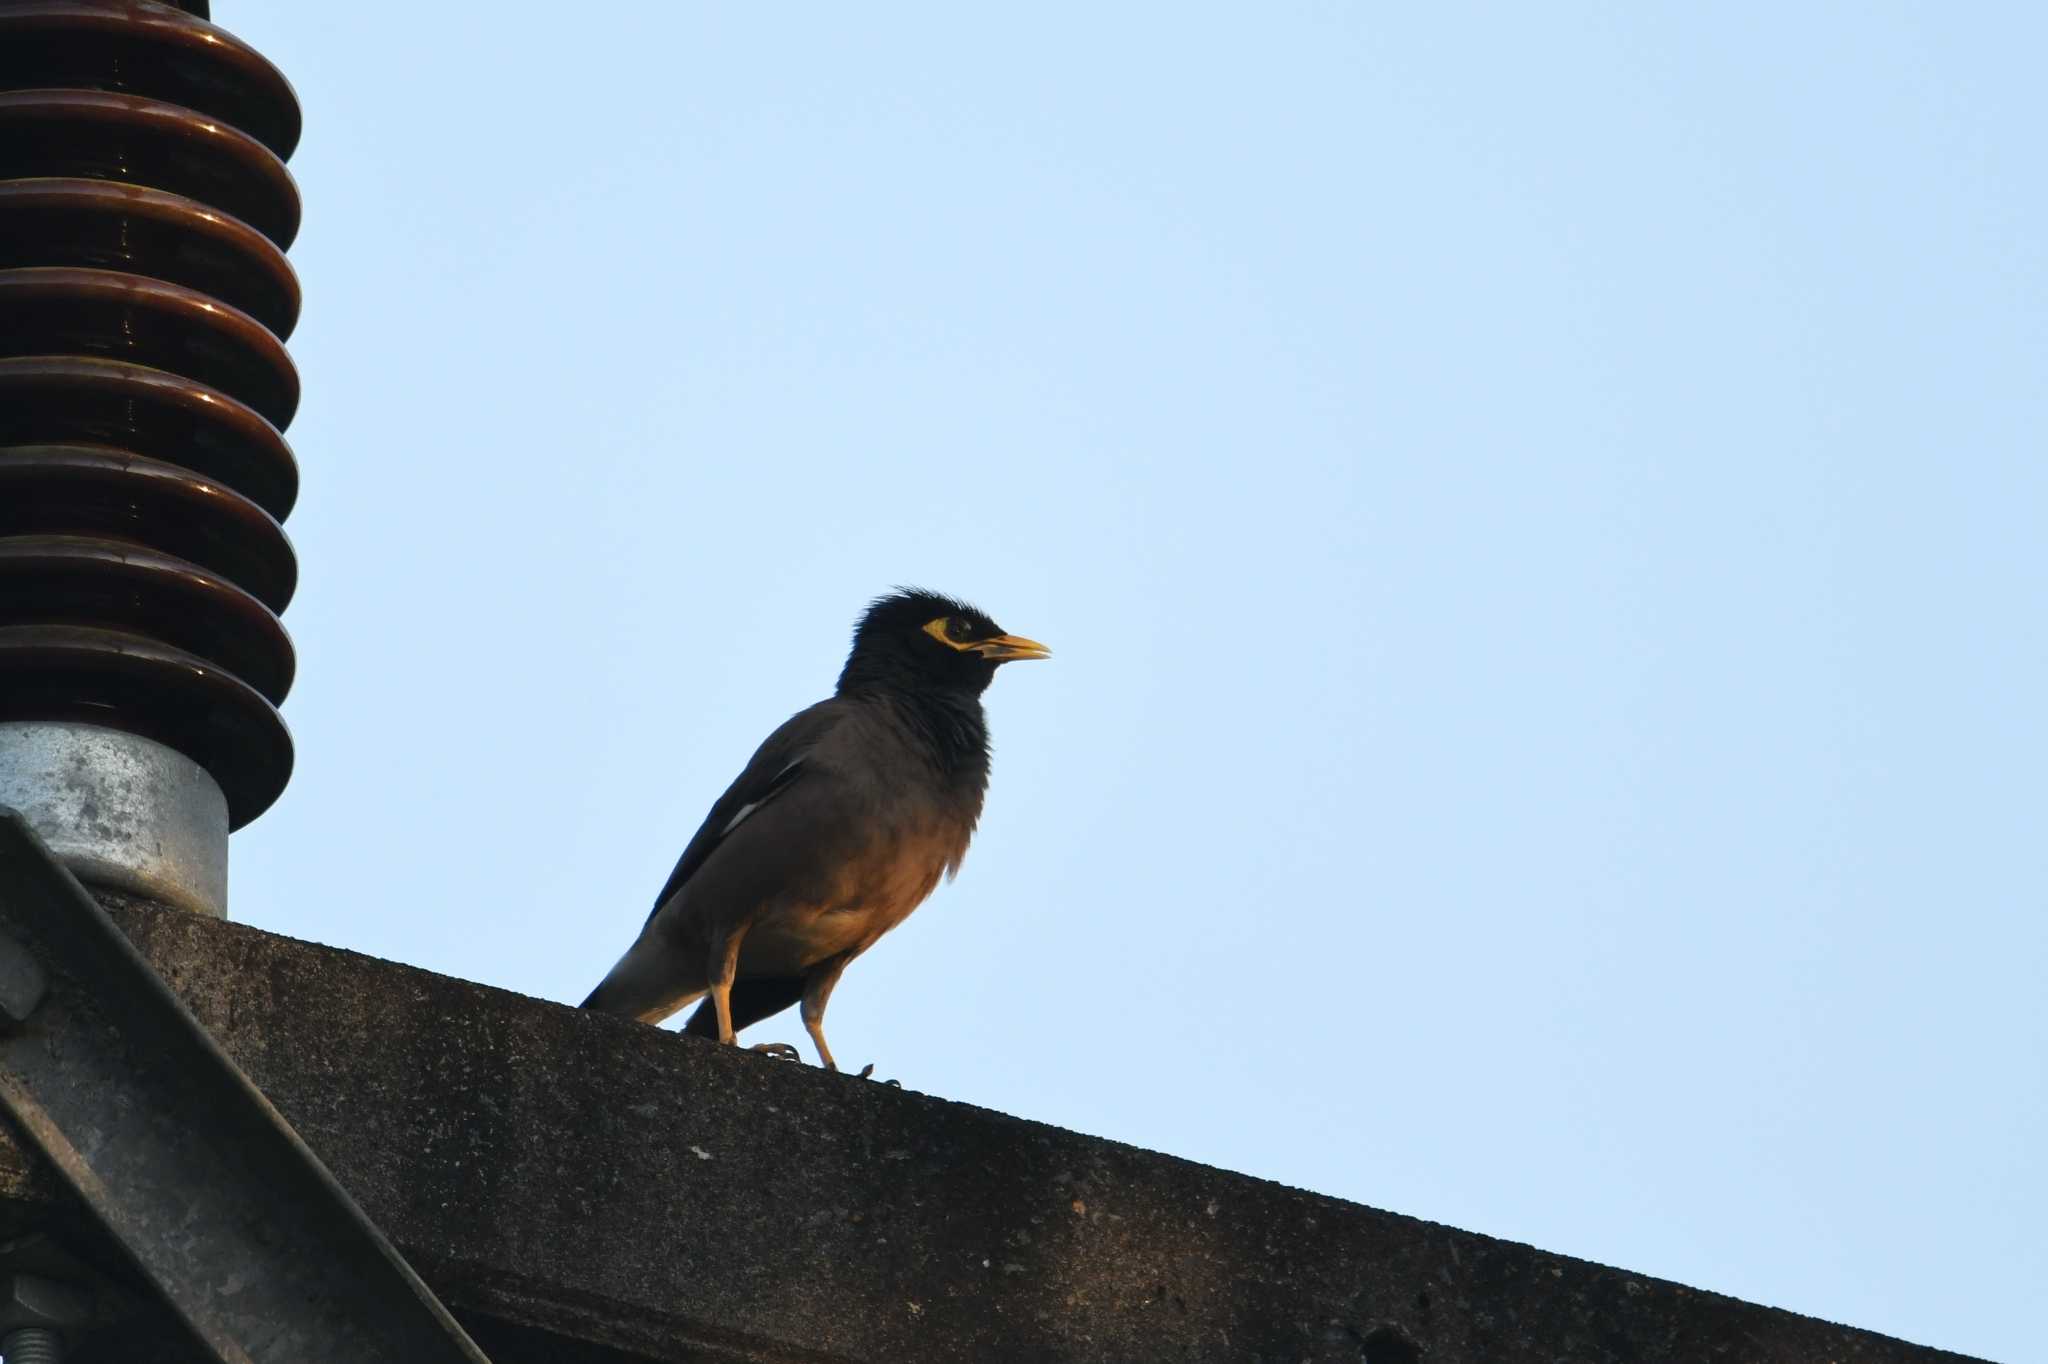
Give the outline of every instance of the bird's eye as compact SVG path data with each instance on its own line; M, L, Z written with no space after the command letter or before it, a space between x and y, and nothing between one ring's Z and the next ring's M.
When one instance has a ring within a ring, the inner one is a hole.
M972 627L965 619L958 617L952 617L947 621L946 630L948 637L956 641L966 640L972 633Z

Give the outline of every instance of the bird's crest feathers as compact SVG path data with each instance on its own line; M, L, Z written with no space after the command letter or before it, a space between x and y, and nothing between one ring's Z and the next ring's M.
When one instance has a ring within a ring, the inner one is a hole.
M857 647L863 635L873 630L885 630L898 626L920 627L936 617L957 616L978 627L978 632L996 633L999 628L988 614L962 599L916 587L898 586L870 602L855 628L854 639Z

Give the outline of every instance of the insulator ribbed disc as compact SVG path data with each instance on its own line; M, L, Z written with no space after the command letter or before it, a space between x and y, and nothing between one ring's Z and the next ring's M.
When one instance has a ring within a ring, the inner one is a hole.
M242 588L186 560L144 546L78 536L22 535L0 537L0 625L92 625L149 635L235 673L273 704L282 704L293 676L294 660L290 640L275 614Z
M296 148L301 126L299 106L289 82L269 61L226 30L172 7L140 0L11 0L0 14L0 88L86 88L143 96L189 108L229 124L264 143L279 159L288 159Z
M85 443L126 449L216 478L281 520L288 515L298 492L298 472L292 453L277 429L251 408L196 380L134 364L82 356L35 356L0 360L0 444Z
M282 341L296 326L300 305L299 283L283 253L263 234L216 208L166 191L90 179L47 178L0 181L0 220L8 229L0 239L0 267L71 266L150 276L218 298L249 314Z
M98 355L190 377L242 400L279 428L288 424L300 398L297 374L281 342L246 313L194 290L133 274L59 267L0 270L0 313L8 322L0 331L0 356Z
M185 468L115 448L86 445L0 446L0 536L70 535L154 546L241 585L272 611L282 613L294 593L297 571L294 553L282 527L260 507L221 482Z
M69 720L137 733L183 753L207 769L227 796L231 828L244 825L269 807L287 784L292 764L292 744L276 709L246 683L216 665L150 637L110 630L65 626L0 626L0 720Z

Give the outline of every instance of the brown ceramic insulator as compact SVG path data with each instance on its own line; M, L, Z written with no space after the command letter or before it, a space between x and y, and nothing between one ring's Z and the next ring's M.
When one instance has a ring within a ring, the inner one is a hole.
M248 823L273 803L289 779L293 747L276 709L249 685L216 665L152 638L112 630L71 626L0 626L0 720L56 720L94 724L141 735L184 753L211 773L226 795L231 828Z
M69 535L154 547L234 582L274 612L282 613L294 592L297 574L295 556L283 529L263 509L218 481L182 467L112 448L86 445L0 446L0 549L8 536Z
M289 423L300 397L296 372L282 343L251 316L197 291L159 280L113 271L41 267L0 271L0 356L96 355L184 375L235 396L280 428Z
M221 577L183 559L140 545L75 536L0 536L0 626L59 625L100 627L149 636L229 670L274 704L281 704L290 687L294 664L291 642L277 617L255 597Z
M300 110L289 83L266 59L228 32L179 9L142 0L12 0L0 9L0 89L75 87L144 96L193 109L235 126L266 144L280 159L291 156L300 135Z
M266 236L219 209L166 191L105 181L70 178L0 180L0 268L63 266L94 268L148 276L209 294L253 316L280 340L290 337L301 306L298 281L284 255Z
M297 102L284 78L244 44L184 9L150 0L0 0L0 720L81 721L168 743L207 769L222 788L236 826L274 802L291 770L291 747L277 710L293 681L293 647L278 618L297 580L292 552L279 527L297 492L297 469L281 435L299 403L298 377L283 343L299 317L299 285L283 254L299 226L299 194L283 163L300 136Z
M290 511L298 490L297 466L279 431L253 409L198 381L134 364L79 356L35 356L0 360L0 445L79 443L115 447L174 464L216 479L281 521Z
M280 249L289 247L299 225L300 205L296 186L280 159L260 142L231 125L185 107L157 100L92 90L35 88L0 92L0 179L85 178L141 185L175 193L223 210L268 236Z

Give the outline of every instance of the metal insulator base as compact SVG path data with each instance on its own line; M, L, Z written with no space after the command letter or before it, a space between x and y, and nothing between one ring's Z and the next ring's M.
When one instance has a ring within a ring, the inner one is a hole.
M219 918L227 914L229 806L220 786L203 767L176 750L138 735L87 724L50 721L0 722L0 806L16 808L80 881L135 894Z

